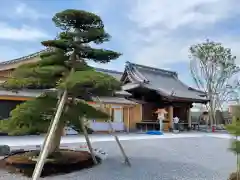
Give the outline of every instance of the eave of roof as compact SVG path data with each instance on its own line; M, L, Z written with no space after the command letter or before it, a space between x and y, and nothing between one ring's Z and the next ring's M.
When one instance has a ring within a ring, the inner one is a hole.
M120 104L129 105L133 105L137 104L136 102L126 99L122 97L105 97L93 98L95 97L91 98L96 102L98 102L100 100L102 102L110 104Z
M0 96L8 96L23 97L28 97L30 98L37 97L44 93L45 92L52 92L56 90L52 89L48 89L36 90L22 89L24 90L12 91L8 90L0 89Z
M33 98L39 97L41 95L45 92L52 92L56 91L56 89L52 89L34 90L30 90L28 89L16 91L11 91L0 89L0 96L18 97ZM101 97L95 98L97 97L92 97L92 100L96 102L100 101L99 100L99 98L101 102L111 104L119 104L132 105L137 104L136 102L129 100L123 97Z

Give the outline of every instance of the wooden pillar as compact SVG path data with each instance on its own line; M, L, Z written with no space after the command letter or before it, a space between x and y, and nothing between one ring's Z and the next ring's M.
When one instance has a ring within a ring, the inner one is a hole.
M190 106L187 110L188 126L191 130L192 124L191 115L191 111Z
M128 113L127 116L128 114L127 120L128 118L127 125L127 130L129 134L130 130L130 107L127 108Z
M139 104L140 106L140 120L143 121L143 104Z
M62 136L66 136L67 134L65 128L65 126L62 130Z
M113 112L112 114L113 109L111 105L109 108L110 112L109 113L109 117L108 121L105 121L111 123L113 118L112 116ZM109 128L109 133L111 133L111 128Z
M173 128L173 106L169 106L169 110L168 114L169 120L169 127L172 128Z

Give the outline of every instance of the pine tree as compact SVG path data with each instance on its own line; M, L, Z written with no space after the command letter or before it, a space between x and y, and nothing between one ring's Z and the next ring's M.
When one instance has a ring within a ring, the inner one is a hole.
M107 63L114 59L116 59L122 54L109 50L93 48L91 46L93 43L100 44L110 39L110 35L105 32L103 22L99 16L85 11L69 9L58 13L52 19L56 26L62 29L58 37L53 40L43 41L42 43L48 50L40 55L41 61L26 64L19 67L14 71L12 77L3 84L3 87L9 90L37 89L41 89L46 92L39 97L21 104L11 112L10 118L4 122L4 129L15 134L19 134L33 131L46 132L50 122L53 118L56 107L59 103L59 95L66 91L66 101L62 115L55 134L53 143L50 149L50 153L56 151L59 147L63 128L67 123L79 128L79 121L83 116L87 118L108 118L107 114L94 108L86 103L93 96L107 96L112 95L115 91L120 89L120 83L111 76L98 72L88 65L89 60L100 63ZM46 89L53 89L53 91L45 91Z

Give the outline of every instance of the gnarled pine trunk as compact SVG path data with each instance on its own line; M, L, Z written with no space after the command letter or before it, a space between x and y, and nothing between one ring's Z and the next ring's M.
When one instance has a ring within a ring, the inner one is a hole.
M65 125L65 123L63 122L59 122L59 124L57 128L51 144L50 143L49 151L49 155L54 152L58 150L59 150L61 140L62 134L63 136L63 132Z

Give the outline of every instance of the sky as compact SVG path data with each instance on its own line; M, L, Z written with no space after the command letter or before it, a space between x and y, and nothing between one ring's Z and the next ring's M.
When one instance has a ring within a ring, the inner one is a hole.
M102 17L106 30L112 37L111 41L101 45L101 47L111 49L122 53L121 57L106 65L93 64L94 66L121 71L124 71L124 66L126 61L170 70L178 72L179 78L187 84L194 86L189 70L189 47L194 44L203 42L207 39L222 43L226 47L232 49L233 54L237 56L237 62L240 66L240 0L138 0L2 0L0 8L0 61L5 61L24 56L44 49L40 42L44 40L54 39L59 31L54 25L51 19L54 14L66 9L79 9L93 12Z

